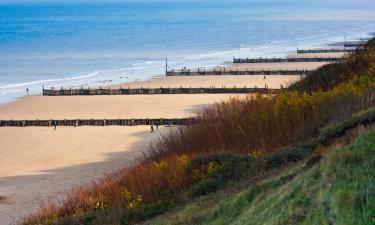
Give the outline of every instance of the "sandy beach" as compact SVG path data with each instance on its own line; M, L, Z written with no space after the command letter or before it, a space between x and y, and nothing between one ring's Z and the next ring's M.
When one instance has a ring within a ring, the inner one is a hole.
M3 198L0 202L0 224L6 225L38 209L39 205L50 198L55 199L63 197L70 189L99 178L105 174L130 165L135 158L141 155L148 145L158 139L161 133L167 132L169 128L161 128L151 135L149 126L139 126L135 127L95 127L59 128L55 131L50 128L37 127L24 129L20 128L0 128L1 141L0 148L0 163L1 167L0 176L0 194Z
M196 88L205 87L234 87L232 86L241 87L256 87L264 87L266 83L269 88L280 88L280 84L285 86L300 79L300 75L281 75L267 76L267 79L265 81L263 75L241 75L237 76L227 75L223 75L219 76L180 76L160 77L144 81L134 82L122 85L122 87L138 88L142 87L147 88L152 88L169 87L173 88L188 87Z
M329 64L329 62L287 62L285 63L249 63L233 64L229 64L228 67L229 68L233 70L285 70L313 70L318 68L324 65Z
M330 52L326 53L311 53L298 54L296 53L290 54L286 57L291 58L342 58L348 55L349 55L349 53L343 52Z
M130 164L146 147L159 138L161 133L166 133L170 128L160 128L156 133L150 134L150 127L138 127L60 127L55 131L51 128L36 127L18 128L0 128L0 164L2 168L0 172L0 217L3 224L8 224L38 209L40 203L51 198L55 199L64 196L67 190L100 177L105 174ZM246 95L222 94L195 94L190 95L164 95L78 96L53 97L39 96L27 96L15 102L0 106L0 119L82 119L151 118L178 118L192 116L203 107L237 96L241 97ZM250 87L257 86L261 87L266 84L271 88L276 88L298 80L300 76L267 76L265 81L262 76L196 76L192 77L162 77L140 82L135 82L123 85L131 88L144 87L175 87L246 86Z
M205 106L227 99L231 96L237 96L229 94L219 94L217 95L135 95L127 96L123 95L115 96L68 96L50 97L36 96L26 97L19 101L2 106L0 106L0 118L3 119L68 119L99 119L138 118L180 118L192 116L200 109Z

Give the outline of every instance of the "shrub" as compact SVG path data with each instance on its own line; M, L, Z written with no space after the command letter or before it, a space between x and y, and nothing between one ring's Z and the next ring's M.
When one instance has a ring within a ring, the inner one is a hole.
M283 167L291 163L297 162L301 160L306 159L313 151L316 147L317 144L312 141L311 143L307 143L298 145L294 145L283 148L277 151L264 159L265 167L263 167L267 170L270 170Z
M136 221L143 221L154 217L158 215L160 215L166 212L173 207L173 202L171 201L165 200L161 200L153 203L144 204L141 206L137 208L130 214L126 214L124 218L122 220L122 224L131 224L135 222Z
M251 167L254 160L251 156L243 156L228 152L219 152L214 154L204 155L199 155L193 158L190 162L187 167L187 174L194 174L194 171L199 170L203 173L202 177L206 177L215 179L219 179L224 181L235 180L241 177L245 171Z
M221 187L225 185L225 183L223 180L214 178L209 178L204 180L203 180L193 186L189 192L189 196L194 197L204 195L206 195L210 193L215 192Z
M228 152L219 152L214 154L204 155L199 155L193 158L190 162L187 168L187 174L193 175L193 181L198 182L190 189L190 196L206 195L207 194L215 191L226 184L231 181L237 180L242 177L245 173L250 168L254 165L255 159L250 156L244 156L238 155Z

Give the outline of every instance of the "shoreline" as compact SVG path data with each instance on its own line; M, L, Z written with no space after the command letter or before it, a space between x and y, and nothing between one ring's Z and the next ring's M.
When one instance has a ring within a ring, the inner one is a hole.
M0 173L0 181L2 185L0 192L0 219L6 223L10 223L37 210L40 203L47 201L51 198L56 200L64 197L67 191L86 184L118 169L128 166L151 145L159 140L162 136L176 128L172 127L161 127L152 134L149 126L124 127L116 126L104 127L58 127L56 131L51 127L29 127L25 128L5 127L0 127L0 163L3 169ZM179 94L177 95L144 95L48 96L36 95L24 96L15 101L0 105L0 119L24 120L33 119L105 119L134 118L174 118L191 117L204 107L233 98L243 98L249 94ZM118 85L110 85L111 89L125 85L131 88L149 87L160 88L160 86L177 87L220 87L224 86L231 87L235 86L262 87L266 86L276 89L301 79L299 75L267 75L265 80L263 75L248 75L234 76L230 75L214 76L176 76L170 77L157 75L145 80ZM230 67L239 67L248 69L273 66L281 69L316 68L326 63L274 63L266 64L226 65Z
M200 62L197 60L192 60L188 55L186 59L188 64L192 64L191 69L202 65L204 68L213 68L217 66L224 66L228 64L228 59L234 55L239 57L244 56L249 56L256 57L261 54L265 57L273 57L275 54L279 57L286 57L294 54L297 48L316 48L316 42L307 42L306 44L288 45L286 49L284 46L281 50L264 48L268 44L262 44L259 46L254 46L251 48L243 48L229 50L215 51L204 54L200 54L203 58L204 62ZM140 78L132 76L138 73L138 64L144 64L138 61L134 67L95 69L73 77L64 77L59 79L64 87L79 87L83 84L86 88L88 83L93 82L89 85L90 87L111 86L119 86ZM23 82L9 84L12 85L20 85L17 90L10 89L8 90L5 86L3 91L7 97L0 101L0 105L1 105L11 102L17 101L26 94L24 90L28 87L22 84ZM77 77L84 77L89 74L98 73L106 73L106 71L112 71L111 74L98 76L102 78L100 78L89 81L83 80L73 84L64 85L64 82ZM161 71L153 72L154 75L146 75L138 81L143 81L163 77L163 74L161 73L163 65L157 66L154 64L151 66L155 68L160 67ZM31 86L31 95L40 95L43 84L47 87L53 86L58 87L62 85L50 84L47 83L40 83L40 87ZM330 42L318 42L318 46L322 48L329 47L329 43L335 42L336 39L333 35ZM221 52L228 53L229 51L231 55L226 59L222 58L228 54L221 55ZM213 55L218 55L217 59L213 59L217 57L211 59L203 57ZM364 35L354 35L353 39L362 37ZM119 75L114 77L112 73L118 71ZM178 64L180 64L184 57L180 58L178 58ZM131 73L122 73L129 70ZM255 49L252 51L245 49ZM32 82L39 81L41 80L29 81ZM162 59L159 63L163 64ZM151 62L156 63L156 60ZM148 65L141 65L146 67ZM107 82L111 80L114 82ZM282 46L276 46L280 48ZM177 66L176 69L180 69ZM145 72L149 73L150 71Z

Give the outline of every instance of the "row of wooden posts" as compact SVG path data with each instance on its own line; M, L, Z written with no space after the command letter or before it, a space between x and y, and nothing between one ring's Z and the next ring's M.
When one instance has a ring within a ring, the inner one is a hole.
M43 96L65 96L88 95L142 95L165 94L227 94L236 93L240 94L253 93L275 93L279 91L279 89L259 88L255 87L251 88L247 87L236 87L228 88L224 87L218 88L214 87L208 88L158 88L154 89L150 88L139 88L135 89L125 88L127 89L119 88L82 88L78 89L63 89L65 88L57 89L52 88L50 89L43 89Z
M364 47L367 43L369 41L348 41L350 42L345 42L344 45L345 48L359 48Z
M324 57L304 58L263 58L259 57L261 58L233 58L233 63L237 64L240 63L276 63L295 62L336 62L340 60L342 58L332 57Z
M245 75L308 75L312 73L312 71L308 70L270 70L272 69L266 70L243 70L235 69L237 70L222 68L208 69L199 69L199 68L195 70L184 68L180 70L171 69L166 71L166 76L205 76L230 75L234 75L238 76Z
M43 127L66 126L71 126L75 127L82 126L129 126L152 125L158 125L162 126L175 125L190 125L196 122L196 118L180 118L168 119L162 118L154 119L150 119L145 119L77 119L71 120L73 119L57 120L0 120L0 127Z
M297 54L306 54L323 53L344 53L346 52L351 53L356 51L357 50L353 48L337 49L334 48L330 49L297 49Z

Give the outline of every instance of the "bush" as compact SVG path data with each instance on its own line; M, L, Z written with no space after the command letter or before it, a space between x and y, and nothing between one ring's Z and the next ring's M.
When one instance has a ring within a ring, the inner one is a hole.
M302 144L289 146L281 149L272 154L264 159L265 165L265 170L269 171L278 168L280 168L287 165L291 163L298 162L298 161L306 159L313 151L316 148L317 144L312 141L313 142Z
M254 158L250 156L243 156L228 152L219 152L214 154L204 155L199 155L193 158L189 163L187 167L187 174L191 174L194 175L197 171L201 173L202 178L209 178L220 179L226 181L232 180L236 180L242 176L244 172L248 170L252 165L254 161Z
M144 204L137 208L130 214L126 214L125 218L122 219L122 224L132 224L136 221L142 221L153 218L154 217L158 215L160 215L166 212L174 206L172 205L174 205L172 201L165 200L161 200L154 203L152 203Z
M189 196L194 197L204 195L206 195L210 193L215 192L221 187L225 185L225 182L221 179L213 178L210 178L203 180L198 183L191 188L189 192Z
M237 180L242 177L245 173L247 171L254 165L255 159L250 156L244 156L238 155L228 152L221 152L207 155L199 155L193 158L190 162L187 167L187 174L191 174L193 181L198 182L190 189L190 196L194 197L201 195L205 195L209 193L217 191L218 189L226 184L231 181Z

